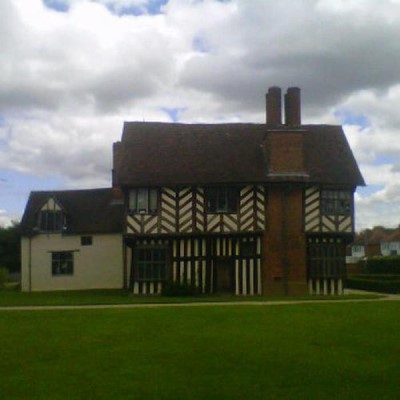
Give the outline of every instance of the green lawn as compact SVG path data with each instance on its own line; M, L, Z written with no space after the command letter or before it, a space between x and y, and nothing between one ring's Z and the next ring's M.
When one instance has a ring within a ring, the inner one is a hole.
M232 296L205 296L191 297L193 296L179 297L143 296L133 296L126 290L93 290L71 291L35 292L29 293L20 291L16 289L0 289L0 306L49 305L68 305L109 304L166 303L212 302L252 301L260 301L297 300L314 300L318 299L329 300L333 299L338 300L346 300L350 298L375 298L380 296L374 295L333 296L273 297L252 296L248 297Z
M22 311L0 311L0 383L1 399L219 399L398 399L400 391L399 369L400 361L400 302L336 303L328 302L321 304L254 306L171 308Z

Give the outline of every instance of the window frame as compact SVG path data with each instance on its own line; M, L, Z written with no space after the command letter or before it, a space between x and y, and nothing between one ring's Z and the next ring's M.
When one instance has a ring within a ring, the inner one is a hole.
M81 246L92 246L93 244L93 236L89 235L84 235L80 237Z
M169 267L170 263L170 250L168 246L162 245L137 245L134 250L134 261L135 265L134 272L135 281L142 282L164 282L168 280Z
M344 239L340 237L309 237L307 244L307 262L308 266L307 269L308 279L333 278L344 278L346 275L346 252Z
M239 209L240 188L227 186L225 187L209 187L205 189L205 196L206 212L209 214L237 214Z
M38 220L37 222L39 231L42 232L55 233L60 232L64 229L65 223L65 213L61 210L54 210L44 209L39 211L38 216Z
M51 273L53 277L64 276L70 276L74 275L74 251L56 251L51 253Z
M149 215L157 215L159 208L159 188L138 187L129 189L128 196L128 210L130 214Z
M321 215L326 216L338 215L345 216L351 216L353 209L353 192L348 190L336 189L322 189L320 195L320 199Z
M257 240L246 240L246 241L242 239L239 244L239 246L240 256L244 258L253 258L257 256Z

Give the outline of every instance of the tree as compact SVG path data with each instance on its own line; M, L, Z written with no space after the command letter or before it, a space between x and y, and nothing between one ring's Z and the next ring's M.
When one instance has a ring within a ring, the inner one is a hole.
M20 272L20 238L19 223L14 222L10 227L0 227L0 265L6 268L10 272Z

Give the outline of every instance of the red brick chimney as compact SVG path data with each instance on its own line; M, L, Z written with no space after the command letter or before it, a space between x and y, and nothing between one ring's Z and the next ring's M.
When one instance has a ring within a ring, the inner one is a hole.
M293 127L299 127L301 124L301 107L300 92L300 88L296 87L289 87L285 96L285 125Z
M266 96L266 106L267 126L273 128L282 126L282 113L281 88L274 86L276 87L270 87Z

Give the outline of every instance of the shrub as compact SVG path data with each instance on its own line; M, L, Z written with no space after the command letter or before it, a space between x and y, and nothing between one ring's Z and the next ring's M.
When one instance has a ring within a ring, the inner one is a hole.
M381 256L377 257L369 258L365 264L365 272L373 274L400 274L400 256L386 256L384 257Z
M193 284L184 283L176 282L167 282L163 287L162 291L162 295L172 297L191 296L199 294L199 290L197 286Z
M5 285L8 281L8 270L5 268L0 266L0 288L4 287Z
M385 293L400 293L400 275L395 275L389 276L387 275L383 277L379 275L367 275L365 276L359 275L357 276L352 276L347 279L346 287L353 289L356 289L369 291Z

